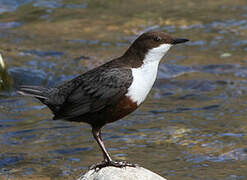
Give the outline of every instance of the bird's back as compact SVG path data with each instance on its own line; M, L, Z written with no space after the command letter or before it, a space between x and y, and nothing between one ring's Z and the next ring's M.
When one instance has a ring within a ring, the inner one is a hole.
M54 115L55 115L53 119L63 119L80 121L81 118L83 122L83 117L90 115L96 114L108 106L112 106L116 104L118 100L122 98L131 84L132 78L131 70L128 68L119 68L117 63L111 63L111 62L92 70L85 73L77 77L58 86L52 88L48 88L36 86L22 86L19 91L20 94L35 97L50 108Z

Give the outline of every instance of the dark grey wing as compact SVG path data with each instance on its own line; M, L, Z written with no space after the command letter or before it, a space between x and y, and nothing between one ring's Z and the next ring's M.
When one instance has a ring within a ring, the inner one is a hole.
M58 111L55 115L55 119L66 118L72 118L83 115L83 114L96 112L102 109L107 106L115 103L126 93L129 86L131 85L133 77L130 69L121 69L117 68L109 69L100 68L95 71L89 72L78 78L81 80L78 80L80 83L67 97L65 101Z

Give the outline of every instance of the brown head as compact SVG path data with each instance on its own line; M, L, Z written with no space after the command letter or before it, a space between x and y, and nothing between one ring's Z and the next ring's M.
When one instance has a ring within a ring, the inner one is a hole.
M186 42L190 40L187 39L173 38L165 33L163 32L159 32L152 31L144 33L142 35L137 38L133 44L133 46L135 46L142 49L151 49L159 46L162 44L168 44L173 45Z
M142 62L147 54L151 52L153 56L156 56L159 61L165 54L169 49L171 46L189 41L188 39L178 38L173 38L165 33L163 32L152 31L144 33L142 35L137 38L123 56L127 57L127 56L132 58L129 59L135 59L135 61L139 60L138 65L139 66L144 62Z

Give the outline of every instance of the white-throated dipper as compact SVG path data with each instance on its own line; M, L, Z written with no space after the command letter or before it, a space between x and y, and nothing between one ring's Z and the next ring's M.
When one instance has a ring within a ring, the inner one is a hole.
M187 39L173 38L163 32L147 32L138 37L124 54L120 57L112 60L73 79L58 86L50 88L35 86L21 86L18 92L23 95L32 96L36 98L49 107L54 114L54 120L61 119L79 122L85 122L91 125L92 129L92 134L103 152L104 160L103 162L97 165L97 167L113 166L117 167L130 166L135 166L125 162L114 161L112 160L103 143L101 136L101 128L108 123L116 121L122 118L137 109L145 99L154 84L157 74L159 62L172 45L187 42Z

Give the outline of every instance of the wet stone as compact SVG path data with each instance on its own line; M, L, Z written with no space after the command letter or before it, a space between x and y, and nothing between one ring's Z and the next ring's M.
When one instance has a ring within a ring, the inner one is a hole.
M123 180L166 180L166 179L151 171L141 167L128 167L122 168L110 167L106 167L99 170L100 171L91 170L89 171L78 179L79 180Z

